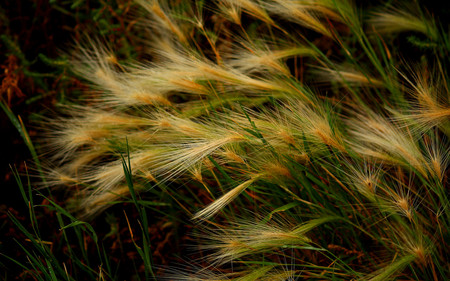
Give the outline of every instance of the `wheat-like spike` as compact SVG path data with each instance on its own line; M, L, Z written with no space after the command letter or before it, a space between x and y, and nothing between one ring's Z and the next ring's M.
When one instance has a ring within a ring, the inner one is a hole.
M369 22L374 26L377 32L384 33L395 33L407 31L414 31L422 33L430 37L431 39L435 40L439 37L439 33L433 21L422 17L413 12L404 9L394 8L391 7L388 11L387 9L374 13L372 17Z
M248 180L235 187L231 190L218 199L213 202L200 211L195 214L192 219L195 220L201 219L203 220L207 219L211 217L222 209L237 197L241 193L257 180L259 176L256 176Z
M152 209L167 215L162 221L188 214L192 219L187 228L200 233L194 242L201 252L200 264L210 264L201 270L171 271L174 280L292 280L296 278L328 280L386 280L398 277L437 280L446 273L448 218L448 178L450 122L449 92L446 77L448 35L418 5L417 10L394 8L379 10L365 20L364 5L356 5L350 0L254 0L178 1L136 0L147 13L138 15L139 26L147 31L140 42L150 62L120 60L109 45L94 38L78 44L72 58L74 72L92 84L94 90L84 106L66 106L63 117L44 119L47 137L41 144L48 163L49 184L72 186L74 208L86 218L93 218L112 205L131 196L142 216L147 197L170 200ZM417 67L401 58L402 44L411 39L388 37L400 32L417 32L429 37L422 43L427 51L420 54L430 65Z

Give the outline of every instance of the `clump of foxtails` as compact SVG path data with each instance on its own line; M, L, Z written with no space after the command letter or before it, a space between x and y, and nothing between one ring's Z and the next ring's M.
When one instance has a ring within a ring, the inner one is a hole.
M77 46L73 62L75 72L91 82L98 93L89 104L66 108L71 117L55 118L48 133L52 163L48 184L85 187L73 196L77 211L86 218L94 217L130 192L128 179L132 178L134 190L143 194L151 190L148 200L172 197L176 208L190 216L203 258L196 263L206 265L198 270L174 270L169 278L177 280L386 280L396 278L404 280L443 280L449 277L448 256L449 221L448 174L450 123L450 99L447 76L449 33L419 4L360 8L348 0L308 0L292 1L270 0L217 0L212 2L138 0L145 12L136 16L146 31L143 40L150 60L123 64L103 40L91 40ZM124 173L124 157L129 169ZM412 48L415 56L407 57Z

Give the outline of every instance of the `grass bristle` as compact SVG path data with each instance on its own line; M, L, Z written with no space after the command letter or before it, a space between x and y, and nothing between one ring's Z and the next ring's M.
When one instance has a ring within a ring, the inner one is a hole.
M163 246L155 246L148 235L157 232L151 225L163 221L173 228L165 240L189 239L197 251L193 259L201 269L183 268L167 270L175 280L445 280L450 276L448 241L450 225L448 186L450 151L450 99L448 74L450 43L448 28L416 1L409 8L356 4L350 0L287 0L147 1L139 0L135 20L148 33L142 34L142 56L148 59L124 60L100 39L88 39L76 45L72 57L72 69L95 89L83 105L66 106L63 110L64 117L48 118L40 126L44 128L42 151L50 188L66 186L73 216L67 212L70 223L61 229L83 225L90 232L89 224L74 218L94 219L113 206L125 202L136 207L135 217L124 213L132 242L144 265L135 267L149 280L155 278L151 253L162 256ZM88 272L98 280L104 280L101 270ZM20 122L9 116L21 130ZM77 264L84 264L87 256Z

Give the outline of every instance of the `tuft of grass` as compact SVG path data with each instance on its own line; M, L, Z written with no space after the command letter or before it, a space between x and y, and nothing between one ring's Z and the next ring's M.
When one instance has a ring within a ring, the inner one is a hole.
M449 34L418 3L413 10L380 6L377 14L357 6L351 0L260 1L149 1L138 1L142 11L134 17L144 31L141 41L150 60L120 60L112 46L95 37L78 43L69 57L75 73L93 85L95 92L86 104L66 106L64 116L50 119L44 124L47 144L42 147L50 164L43 169L48 185L70 187L67 210L48 198L51 208L57 215L63 231L74 230L82 249L75 269L68 272L41 240L37 227L31 232L12 216L13 222L33 244L37 254L22 246L30 263L13 262L42 279L70 278L79 269L94 279L114 279L113 266L107 259L95 230L87 221L94 221L110 208L125 208L124 202L132 203L137 212L132 219L124 212L130 239L140 259L140 274L147 280L160 278L153 258L160 253L150 234L154 221L147 211L158 212L169 225L178 223L191 230L191 244L198 251L186 257L193 263L166 270L168 279L183 280L295 280L306 279L329 280L443 280L448 278L448 237L449 225L448 170L450 99L446 49ZM419 33L440 47L419 49L422 55L408 57L411 41L398 33L415 36ZM92 239L100 270L94 270L88 249L80 243L86 234ZM22 187L22 191L33 215L33 203ZM182 232L169 239L186 239ZM78 254L69 249L69 257ZM36 225L35 214L30 219Z

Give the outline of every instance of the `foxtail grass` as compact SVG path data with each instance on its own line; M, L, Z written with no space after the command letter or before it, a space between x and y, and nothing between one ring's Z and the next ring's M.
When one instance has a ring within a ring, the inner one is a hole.
M52 185L83 186L71 192L72 211L84 219L93 219L119 199L129 197L139 208L143 245L136 247L147 268L151 269L151 242L146 234L149 224L141 195L154 199L171 197L178 216L189 216L196 247L202 257L195 262L204 268L197 270L170 269L172 280L386 280L398 278L404 280L444 280L449 278L448 249L449 212L448 183L450 99L448 87L448 56L442 56L448 41L448 30L441 29L425 9L417 4L410 9L388 6L364 10L349 0L261 1L150 1L138 1L144 11L135 18L149 33L141 35L151 60L122 64L102 39L90 39L76 47L72 56L75 73L92 84L97 93L88 104L66 108L66 117L55 118L45 125L48 159L53 163L46 176ZM418 34L442 47L423 50L422 61L409 60L406 48L396 44L400 34Z

